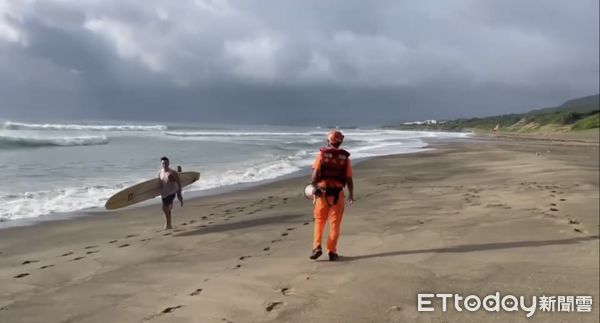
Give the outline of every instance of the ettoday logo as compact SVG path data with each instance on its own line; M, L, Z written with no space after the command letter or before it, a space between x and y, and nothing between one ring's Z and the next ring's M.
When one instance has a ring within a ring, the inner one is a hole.
M592 312L592 296L532 296L528 297L524 296L505 295L503 296L498 292L495 293L481 298L477 295L469 295L464 297L460 294L440 293L433 294L419 293L417 296L417 310L420 312L432 312L436 310L436 305L441 302L441 308L442 312L448 311L449 305L452 305L457 312L461 312L465 311L472 312L478 311L482 309L489 312L517 312L521 311L525 312L528 318L534 315L538 309L544 312Z

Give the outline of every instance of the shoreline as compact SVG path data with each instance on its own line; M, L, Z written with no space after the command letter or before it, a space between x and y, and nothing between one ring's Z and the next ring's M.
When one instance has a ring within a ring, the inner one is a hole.
M241 191L191 200L174 210L174 231L161 231L164 219L159 208L152 206L128 209L97 216L2 230L0 242L0 321L42 322L51 317L56 321L101 322L197 322L273 322L342 321L346 322L459 321L585 322L597 319L599 292L598 146L562 145L498 140L436 144L436 150L368 159L355 167L356 203L346 208L339 248L341 261L308 260L312 237L312 205L300 194L304 178L284 180ZM444 312L416 312L416 293L441 292L488 295L497 291L504 295L589 295L593 297L592 313L537 313L529 320L524 313Z
M576 139L566 137L538 137L515 135L493 135L482 133L465 133L469 135L463 138L435 138L423 139L427 145L416 152L401 153L361 158L353 161L353 165L357 165L368 160L393 156L417 154L430 150L438 149L450 143L454 143L486 141L495 141L500 140L507 144L518 144L523 141L540 145L554 144L565 145L586 145L597 146L599 141L591 141ZM189 192L189 199L192 200L207 198L255 189L275 183L299 178L305 176L309 177L310 166L303 169L271 179L262 180L255 182L240 183L218 187L206 190ZM102 207L93 207L95 208L77 210L64 213L59 213L51 214L52 218L46 218L49 215L31 218L26 218L4 221L0 221L0 231L11 228L36 225L42 225L49 222L75 220L81 218L100 216L104 216L116 211L111 210L107 210ZM156 208L160 206L160 201L156 198L119 210L124 211L140 209ZM597 133L600 129L595 129Z
M189 196L184 200L184 204L188 199L192 201L199 199L223 195L255 189L282 181L292 180L302 177L310 177L310 165L300 170L274 178L251 182L233 184L199 191L194 191L188 192ZM0 221L0 231L11 228L35 225L42 225L49 222L75 220L80 218L102 216L118 210L107 210L102 207L93 207L95 208L78 210L62 213L56 213L48 215L31 218L23 218L12 220ZM459 138L423 139L427 146L422 147L420 151L360 158L353 160L353 166L369 160L389 156L412 154L416 154L433 149L435 149L435 145L450 142L459 142L465 140L471 140L471 137ZM160 201L157 197L119 210L122 211L160 207ZM202 174L199 180L202 181Z

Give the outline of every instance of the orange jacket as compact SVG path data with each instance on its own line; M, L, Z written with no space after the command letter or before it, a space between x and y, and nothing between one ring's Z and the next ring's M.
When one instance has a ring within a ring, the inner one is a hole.
M349 154L345 150L327 147L320 150L315 159L312 166L313 170L317 170L320 175L317 179L317 184L319 187L342 188L346 185L346 179L352 177L352 169L351 162L349 158ZM327 174L322 174L324 170Z

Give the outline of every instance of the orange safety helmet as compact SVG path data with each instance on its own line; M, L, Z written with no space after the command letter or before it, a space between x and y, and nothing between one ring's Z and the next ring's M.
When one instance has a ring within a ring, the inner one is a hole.
M327 135L327 139L330 144L340 144L343 142L344 136L341 132L342 131L334 130L330 130Z

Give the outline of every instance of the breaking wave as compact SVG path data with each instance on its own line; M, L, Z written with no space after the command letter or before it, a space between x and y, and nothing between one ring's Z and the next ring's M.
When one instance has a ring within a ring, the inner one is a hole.
M0 148L4 147L7 148L16 148L52 146L79 146L98 145L107 144L108 140L106 136L85 136L63 137L48 137L44 138L38 137L12 136L0 135Z
M74 124L50 124L24 123L7 121L3 123L3 128L9 130L66 130L89 131L163 131L167 130L167 126L163 125L96 125Z

